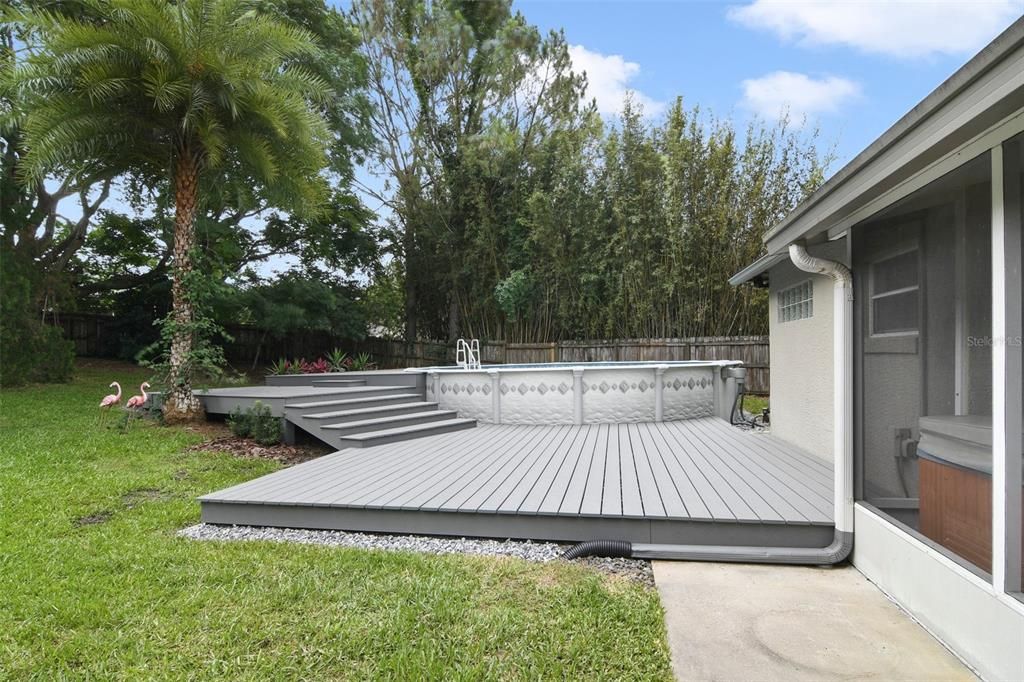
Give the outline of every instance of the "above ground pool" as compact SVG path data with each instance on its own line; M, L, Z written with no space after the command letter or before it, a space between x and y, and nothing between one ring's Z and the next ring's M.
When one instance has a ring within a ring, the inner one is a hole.
M486 423L524 424L559 424L655 422L714 416L729 417L744 371L738 361L611 362L487 365L472 370L455 366L412 368L405 371L425 373L427 399L439 403L440 409L457 410L460 415Z

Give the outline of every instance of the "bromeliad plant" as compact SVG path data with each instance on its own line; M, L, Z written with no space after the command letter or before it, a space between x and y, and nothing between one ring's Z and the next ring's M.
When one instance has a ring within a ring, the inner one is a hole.
M329 361L323 358L319 358L312 362L308 361L303 358L292 360L281 358L270 365L267 370L268 375L316 374L334 371Z
M372 370L377 368L376 363L372 361L372 356L365 352L353 357L339 349L334 349L325 356L309 362L304 358L292 360L281 358L271 364L267 370L267 375L308 374L314 374L331 372L358 371Z
M305 374L311 374L326 373L330 371L329 363L322 357L312 362L300 361L301 372Z

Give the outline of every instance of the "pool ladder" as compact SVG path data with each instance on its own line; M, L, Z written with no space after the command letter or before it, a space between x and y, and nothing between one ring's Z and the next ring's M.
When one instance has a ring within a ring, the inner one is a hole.
M479 339L472 339L467 342L465 339L460 338L457 343L456 356L456 363L460 368L469 370L480 369L481 365L480 358L480 346Z

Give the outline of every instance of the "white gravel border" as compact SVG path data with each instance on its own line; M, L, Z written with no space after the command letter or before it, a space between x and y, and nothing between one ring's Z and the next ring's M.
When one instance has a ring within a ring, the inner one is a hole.
M398 551L411 551L437 555L458 554L493 556L510 556L537 562L548 562L559 558L568 547L553 543L542 543L526 541L476 539L406 535L367 534L354 532L243 526L224 526L205 524L198 524L179 531L180 536L198 540L236 541L245 540L288 542L329 546Z
M507 556L535 562L547 563L558 559L571 545L543 542L405 535L368 534L355 532L244 526L224 526L201 523L179 531L179 536L195 540L216 541L267 541L391 551L409 551L437 555ZM610 574L625 576L653 587L653 572L649 561L637 559L589 557L577 562Z

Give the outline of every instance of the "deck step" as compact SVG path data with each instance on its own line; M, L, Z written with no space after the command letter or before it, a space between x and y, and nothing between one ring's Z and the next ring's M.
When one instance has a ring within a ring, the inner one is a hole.
M409 426L458 418L458 413L453 410L433 410L428 411L368 419L334 424L322 425L321 429L335 433L342 437L352 434Z
M308 414L301 416L307 420L323 420L328 419L333 420L337 423L352 421L359 421L376 417L394 416L416 412L433 411L438 409L438 402L416 401L356 409L340 410Z
M372 395L364 397L344 398L333 400L317 400L313 402L290 402L284 407L288 410L295 410L300 412L306 410L321 411L333 409L342 410L361 408L370 408L391 402L410 402L423 399L423 394L407 392L405 393L389 393L385 395Z
M315 379L311 382L313 386L322 387L353 387L366 386L367 384L366 380L358 379Z
M441 421L349 435L341 437L339 445L343 448L362 448L408 440L426 436L447 433L476 427L476 419L453 418Z

